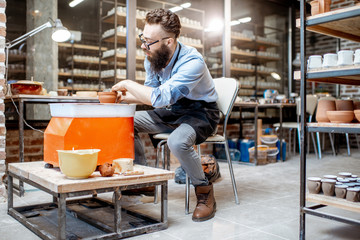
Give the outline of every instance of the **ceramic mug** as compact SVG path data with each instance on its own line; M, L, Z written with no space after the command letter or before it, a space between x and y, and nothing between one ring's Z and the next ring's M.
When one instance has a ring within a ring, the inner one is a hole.
M322 184L322 190L324 194L324 195L329 196L333 196L335 192L335 188L336 180L330 179L323 179L321 180Z
M338 52L338 66L343 66L352 65L353 63L353 56L354 52L351 50L342 50Z
M355 51L354 58L354 64L356 65L360 65L360 49L358 49Z
M337 198L345 198L346 196L348 186L342 184L340 185L335 185L335 194Z
M358 188L349 188L347 189L346 200L354 202L358 202L360 201L359 197L360 199L360 189Z
M322 56L320 55L313 55L309 57L308 62L308 67L309 71L311 69L320 69L322 66Z
M311 177L307 178L307 183L309 192L313 194L318 194L320 192L321 188L321 178L317 177Z
M352 173L348 172L339 172L338 175L343 178L346 178L351 177Z
M338 55L333 53L327 53L329 54L324 54L323 58L323 62L322 67L327 68L336 67L337 65L338 59Z

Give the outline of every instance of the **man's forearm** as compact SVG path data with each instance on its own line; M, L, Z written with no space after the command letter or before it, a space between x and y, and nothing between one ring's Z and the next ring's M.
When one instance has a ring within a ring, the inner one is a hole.
M133 81L126 80L126 82L125 86L127 90L127 92L131 94L133 96L129 96L132 100L136 101L135 100L141 103L148 105L152 105L151 102L151 98L152 88L150 87L139 84Z

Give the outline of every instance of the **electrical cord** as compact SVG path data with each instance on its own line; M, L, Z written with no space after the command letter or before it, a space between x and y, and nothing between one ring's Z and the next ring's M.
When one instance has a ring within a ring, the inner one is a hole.
M29 124L27 122L24 117L23 119L23 123L31 129L35 131L37 131L43 133L45 132L39 129L37 129L33 127ZM15 108L17 113L19 116L20 118L20 113L17 106L16 105L12 97L12 95L10 95L11 100Z

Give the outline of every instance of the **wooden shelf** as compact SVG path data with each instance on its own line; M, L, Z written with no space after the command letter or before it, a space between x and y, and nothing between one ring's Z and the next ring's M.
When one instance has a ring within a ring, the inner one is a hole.
M22 61L26 60L26 56L25 55L21 55L9 54L8 61L10 63Z
M306 198L307 201L311 202L339 208L346 210L347 210L360 213L360 202L354 202L348 201L345 199L336 198L335 196L331 197L332 196L326 196L322 194L313 194L307 193Z
M86 64L99 64L99 61L95 61L79 60L74 60L76 59L72 60L75 62L73 63ZM101 63L102 65L106 65L109 63L106 61L102 60Z
M327 69L324 70L310 71L307 74L307 81L314 82L318 82L335 84L354 85L360 85L360 66L349 66L351 67L346 67ZM294 79L296 80L300 80L301 78L301 72L299 71L295 71L294 74Z
M75 74L73 75L74 77L89 78L97 78L98 80L99 76L95 76L80 74ZM71 73L60 73L59 71L58 76L67 76L71 77L72 75Z
M10 69L8 70L9 74L26 73L26 70L24 69Z
M103 81L112 81L114 80L114 76L110 77L104 77L100 79ZM126 76L125 75L118 75L116 78L117 82L118 81L126 79ZM145 81L145 77L136 77L136 81L143 81L141 82Z
M58 89L64 89L78 91L98 91L98 89L94 90L95 89L83 88L79 88L65 87L58 87Z
M79 49L90 50L99 51L99 46L88 45L80 44L63 43L58 43L58 46L61 47L71 48L73 46L75 48ZM101 47L102 52L103 51L105 51L108 49L105 47Z
M126 44L126 34L121 32L117 32L117 43ZM115 39L115 34L113 34L109 36L103 38L102 40L106 42L114 43ZM141 42L139 38L136 38L137 45L140 46L141 44Z
M118 62L119 61L125 62L126 60L126 54L119 54L119 52L116 56ZM114 61L114 55L104 58L103 59L103 60L111 62L112 61ZM145 56L136 56L136 60L139 61L143 61L145 60Z
M360 42L360 6L354 6L352 7L348 7L341 9L336 10L313 16L307 17L306 22L306 30L330 36L349 40L353 41ZM299 29L300 26L300 19L297 18L296 25Z
M183 34L187 34L196 32L200 32L203 31L203 26L198 26L182 23L181 33ZM117 24L121 25L126 26L126 13L117 13ZM107 16L103 17L103 22L107 23L114 24L115 18L115 14L114 14ZM136 25L139 29L143 29L144 27L144 18L142 17L137 16L136 19L137 24Z
M320 132L339 133L360 133L360 123L307 123L308 131L311 132Z
M231 38L232 42L237 43L235 44L242 47L240 48L244 48L253 49L255 46L255 40L250 38L243 37L237 36L232 35ZM233 43L232 45L234 45Z
M256 39L256 42L258 46L261 45L259 46L268 47L279 47L280 45L279 43L275 43L267 41L260 40Z

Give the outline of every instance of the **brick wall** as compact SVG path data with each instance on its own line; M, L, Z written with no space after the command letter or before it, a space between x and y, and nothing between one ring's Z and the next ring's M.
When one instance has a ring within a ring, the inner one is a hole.
M3 176L5 175L6 167L5 160L6 156L5 151L5 146L6 132L5 123L4 108L5 110L4 101L4 97L5 97L4 93L5 81L4 77L5 71L5 48L6 26L6 14L5 16L6 0L0 0L0 202L6 201L7 197L5 185L3 183Z

